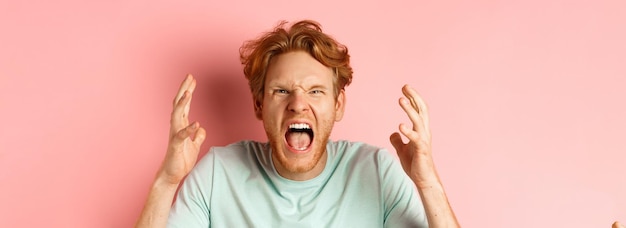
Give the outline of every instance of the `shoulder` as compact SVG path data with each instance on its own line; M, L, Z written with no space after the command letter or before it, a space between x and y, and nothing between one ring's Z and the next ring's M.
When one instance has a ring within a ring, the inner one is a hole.
M245 140L240 141L224 146L215 146L210 149L209 154L212 153L216 156L237 156L237 155L250 153L263 151L267 148L268 144L255 141Z
M387 149L362 142L343 140L328 142L328 151L341 163L347 162L354 164L359 164L374 165L376 168L381 166L386 167L391 165L395 162L395 158Z
M381 156L387 158L392 158L392 156L387 149L369 144L363 142L342 140L332 141L328 143L328 147L329 151L336 154L340 156L345 155L349 156L364 157L374 156L376 157Z
M363 153L370 154L385 150L385 149L362 142L355 141L341 140L336 141L329 141L328 146L330 151L335 151L339 153Z
M198 162L197 166L208 166L217 167L222 166L226 167L231 166L246 166L250 164L248 163L255 162L265 156L264 155L263 151L267 151L268 144L254 141L243 140L224 146L215 146L210 149L206 155Z

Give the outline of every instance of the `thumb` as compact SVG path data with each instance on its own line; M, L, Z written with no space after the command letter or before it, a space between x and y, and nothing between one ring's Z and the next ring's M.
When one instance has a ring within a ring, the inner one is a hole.
M195 135L195 139L194 137L193 142L199 149L200 147L204 141L206 137L206 132L204 128L200 127L197 131Z
M200 125L196 122L195 122L191 124L177 132L174 137L174 140L181 142L188 138L190 136L196 131L199 126Z
M398 132L394 132L394 133L390 135L390 141L393 146L395 149L398 154L401 150L401 147L405 145L404 144L400 135Z

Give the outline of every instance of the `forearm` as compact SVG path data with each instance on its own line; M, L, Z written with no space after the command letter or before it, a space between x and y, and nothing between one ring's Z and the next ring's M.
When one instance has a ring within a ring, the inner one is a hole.
M418 190L423 203L424 208L427 216L428 222L430 227L438 228L443 227L460 227L455 215L450 205L441 182L437 181L430 184L426 183L421 184L417 185Z
M135 226L136 228L153 227L166 227L168 217L171 207L178 185L168 183L157 177L153 183L146 202L139 218Z

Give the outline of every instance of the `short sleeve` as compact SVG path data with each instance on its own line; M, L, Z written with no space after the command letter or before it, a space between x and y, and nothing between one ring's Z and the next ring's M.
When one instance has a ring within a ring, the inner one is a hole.
M379 175L381 175L381 185L383 196L385 210L384 217L384 227L428 227L428 224L423 205L421 199L413 182L402 169L400 162L387 151L383 149L378 153L379 163Z
M209 205L211 192L214 156L211 149L196 165L189 174L184 181L178 192L175 203L173 205L169 215L167 227L178 228L178 227L183 228L210 227L210 210Z

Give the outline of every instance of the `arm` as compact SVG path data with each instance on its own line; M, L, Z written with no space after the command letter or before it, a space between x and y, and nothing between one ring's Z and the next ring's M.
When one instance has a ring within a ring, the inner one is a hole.
M460 227L460 226L449 203L442 184L436 171L432 157L431 144L431 135L429 125L429 120L427 107L425 103L415 90L405 85L402 90L405 97L400 98L400 105L409 117L413 125L412 129L404 124L400 124L400 132L410 140L407 144L403 143L399 132L395 132L390 136L390 140L396 151L399 157L404 170L412 180L416 186L423 203L429 225L432 227Z
M205 130L196 122L190 124L188 118L192 94L195 89L196 81L191 75L188 75L183 82L174 100L173 109L171 116L170 125L169 141L166 155L153 183L145 205L135 227L166 227L169 212L177 189L182 180L191 170L196 162L200 147L206 136Z

